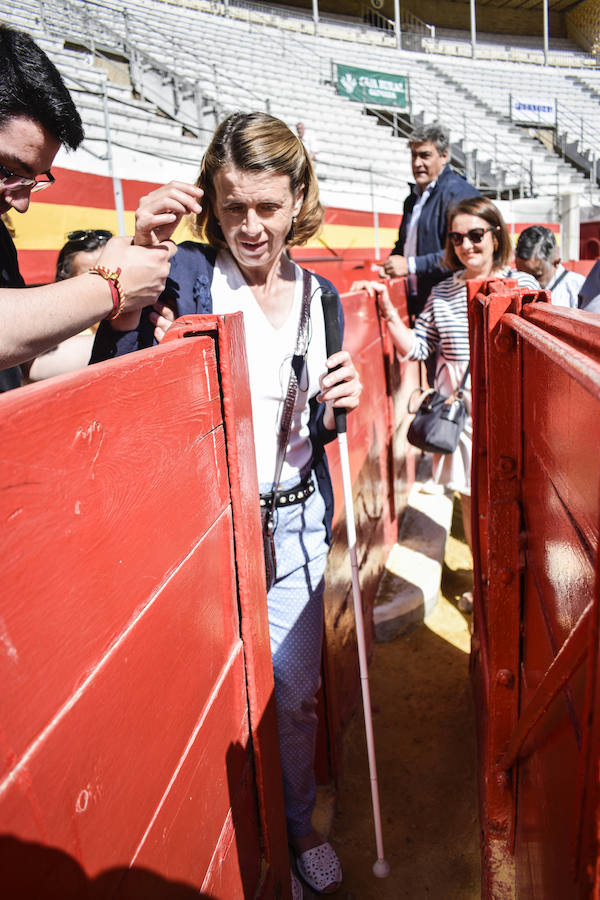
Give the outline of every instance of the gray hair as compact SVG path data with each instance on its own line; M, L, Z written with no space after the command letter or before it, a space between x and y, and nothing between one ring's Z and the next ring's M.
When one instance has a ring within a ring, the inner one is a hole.
M450 134L448 129L438 121L432 123L420 125L415 128L409 136L408 143L411 148L415 145L427 142L433 143L441 156L450 150Z
M551 262L553 261L557 252L557 246L555 237L552 231L544 226L536 225L526 228L520 235L515 250L515 254L518 258L526 260L534 258Z

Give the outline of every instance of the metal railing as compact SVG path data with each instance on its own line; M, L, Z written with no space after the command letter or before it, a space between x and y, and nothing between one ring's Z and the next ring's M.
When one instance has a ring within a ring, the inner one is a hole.
M412 34L435 39L436 31L435 26L427 23L409 11L402 9L400 13L400 23L402 32L408 32ZM361 10L361 18L363 22L373 27L393 34L395 31L395 22L387 16L376 10L371 6L363 3Z
M161 108L175 121L180 123L197 135L209 135L217 121L229 111L219 100L216 66L210 62L196 61L207 82L201 86L198 80L179 76L174 66L164 64L145 51L139 49L126 10L115 11L113 6L98 0L83 5L67 0L49 0L41 5L45 8L45 20L48 32L63 39L71 40L75 37L92 52L102 56L104 47L120 51L129 62L133 85L142 97ZM478 187L499 192L511 190L523 196L536 194L535 173L529 159L505 146L499 151L497 137L490 131L483 131L488 146L494 145L494 158L480 158L481 152L476 149L470 150L455 139L455 161ZM306 64L308 53L313 61L313 69L327 74L321 81L329 81L331 61L321 55L313 48L287 34L281 33L281 52ZM227 75L218 76L240 96L240 107L247 106L269 110L269 99L261 97L246 86ZM452 115L447 105L443 112L454 135L462 135L464 141L469 141L471 128L468 115ZM338 180L329 165L325 176L330 182L350 180L352 173L369 173L379 179L386 174L367 167L342 166ZM412 95L421 110L431 109L431 92L412 83ZM264 9L257 3L221 3L211 4L230 14L232 7ZM160 91L145 78L145 69L152 70L162 78L163 86ZM181 107L182 99L187 97L195 107L191 113L185 114ZM172 86L172 102L165 104L165 84ZM153 28L156 35L161 33L159 29ZM147 21L143 27L152 29ZM207 113L209 125L205 125Z

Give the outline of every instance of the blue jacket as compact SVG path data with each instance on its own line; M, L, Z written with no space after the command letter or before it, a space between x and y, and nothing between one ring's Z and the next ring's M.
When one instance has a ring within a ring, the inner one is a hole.
M417 282L417 298L409 298L409 312L413 315L418 315L422 310L433 286L450 275L451 271L442 265L447 231L447 220L448 212L457 202L468 197L479 196L479 191L468 183L463 177L457 174L446 164L421 212L417 230L417 254L415 258ZM413 208L418 198L413 184L409 184L411 192L404 202L403 213L398 239L390 255L405 255L404 250L408 225Z
M211 287L217 250L209 246L189 241L179 245L176 254L172 257L170 275L160 299L174 309L176 317L194 314L211 314L213 309L212 304ZM91 364L155 345L154 326L148 317L153 307L146 307L142 312L138 328L132 331L120 332L113 329L106 320L100 324L95 339L90 360ZM325 428L323 424L325 405L312 398L310 402L309 428L313 452L313 466L326 507L325 522L328 537L330 541L333 512L333 491L324 446L335 438L336 433ZM321 276L315 275L321 286L332 290L338 298L338 318L342 336L344 324L343 312L338 293L332 284Z

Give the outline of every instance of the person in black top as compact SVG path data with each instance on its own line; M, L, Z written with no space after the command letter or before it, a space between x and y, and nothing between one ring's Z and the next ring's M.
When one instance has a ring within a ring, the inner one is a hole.
M19 270L16 250L9 232L4 222L0 220L0 287L21 288L25 286ZM16 365L0 371L0 393L21 386L22 373L20 366Z

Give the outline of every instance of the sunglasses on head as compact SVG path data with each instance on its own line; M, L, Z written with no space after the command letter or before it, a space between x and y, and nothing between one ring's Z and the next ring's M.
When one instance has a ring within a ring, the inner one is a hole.
M109 230L97 229L89 229L85 230L76 230L68 233L67 238L69 242L76 242L85 240L92 237L95 237L99 243L106 243L113 235Z
M456 231L452 231L448 233L448 238L455 247L459 247L463 244L465 237L468 238L471 244L480 244L484 236L487 232L497 230L497 228L491 226L486 228L473 228L464 233Z

